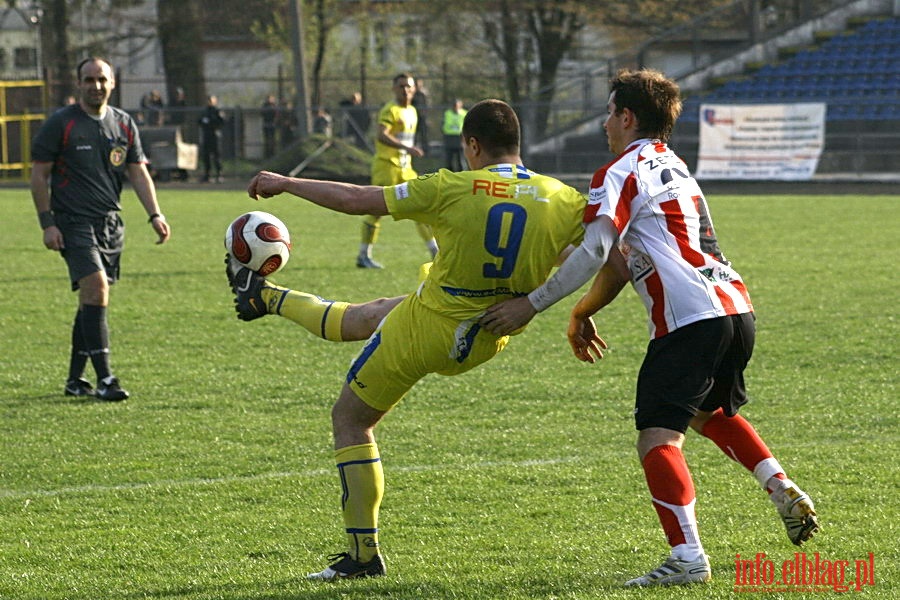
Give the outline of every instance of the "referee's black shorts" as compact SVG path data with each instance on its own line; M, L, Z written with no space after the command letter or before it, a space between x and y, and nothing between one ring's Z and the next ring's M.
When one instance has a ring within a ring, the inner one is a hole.
M56 223L62 234L65 248L61 252L68 268L73 290L77 290L79 280L97 271L105 271L110 285L119 278L121 254L124 246L124 224L118 212L112 211L101 217L89 217L60 213L54 215Z
M747 401L743 372L752 354L755 340L755 318L752 312L743 314L702 320L680 328L650 343L638 376L635 412L636 429L641 430L651 427L660 427L684 433L698 410L713 411L721 407L727 416L734 416Z

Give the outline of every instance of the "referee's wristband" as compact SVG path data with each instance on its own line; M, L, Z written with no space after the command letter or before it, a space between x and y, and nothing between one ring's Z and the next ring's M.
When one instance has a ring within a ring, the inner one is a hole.
M154 219L155 219L159 218L164 219L163 215L159 213L154 213L150 215L148 219L148 223L152 223Z
M52 212L48 210L49 211L43 211L38 213L39 224L42 229L46 229L52 226L56 225L54 216Z

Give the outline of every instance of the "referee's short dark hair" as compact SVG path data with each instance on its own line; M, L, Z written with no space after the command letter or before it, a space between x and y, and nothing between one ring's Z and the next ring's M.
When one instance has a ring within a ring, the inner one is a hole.
M110 62L104 58L96 56L91 56L80 61L76 67L76 75L79 82L81 78L81 73L82 67L86 64L93 62L102 62L106 64L110 67L110 71L113 72L112 66Z
M465 117L462 132L463 139L476 138L486 151L492 155L513 154L518 155L520 151L520 123L515 111L505 102L495 99L486 99L475 104L467 113Z

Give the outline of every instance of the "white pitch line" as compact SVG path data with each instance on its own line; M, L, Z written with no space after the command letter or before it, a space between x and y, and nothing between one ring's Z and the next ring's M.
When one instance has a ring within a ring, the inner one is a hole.
M282 472L240 476L213 478L197 478L177 480L164 480L140 483L129 483L113 485L89 485L65 487L56 489L21 491L5 489L0 490L0 499L24 499L36 497L52 497L83 493L101 493L159 488L203 486L288 478L304 478L335 474L334 468L295 472ZM390 473L418 472L437 471L451 468L465 470L490 468L544 466L577 462L581 460L578 456L550 459L536 459L521 461L495 461L481 462L462 465L419 465L388 467Z

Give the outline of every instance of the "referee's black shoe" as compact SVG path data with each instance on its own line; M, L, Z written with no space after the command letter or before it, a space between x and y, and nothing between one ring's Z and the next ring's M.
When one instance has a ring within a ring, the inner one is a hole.
M69 379L65 384L64 393L66 396L87 397L92 397L96 394L92 384L83 378Z
M103 380L99 381L95 394L95 396L98 400L110 402L119 402L127 399L130 394L120 386L118 379L114 376L110 376Z

